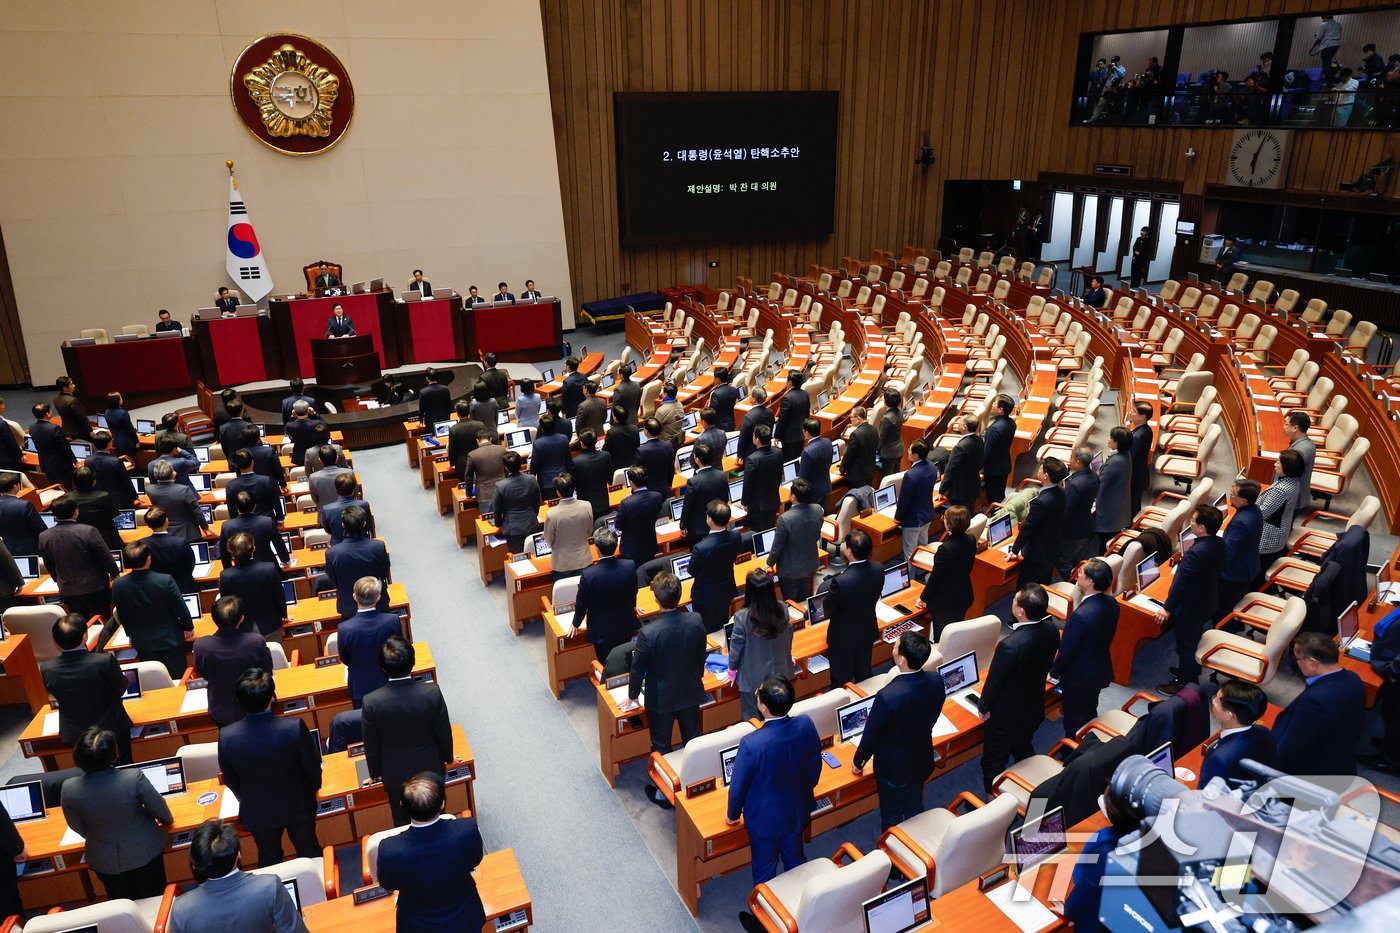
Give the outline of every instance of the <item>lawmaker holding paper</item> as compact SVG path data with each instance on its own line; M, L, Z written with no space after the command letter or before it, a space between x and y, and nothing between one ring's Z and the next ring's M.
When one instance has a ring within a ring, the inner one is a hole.
M325 337L330 338L338 338L356 336L356 332L353 320L345 314L342 304L335 304L333 308L333 315L328 319Z

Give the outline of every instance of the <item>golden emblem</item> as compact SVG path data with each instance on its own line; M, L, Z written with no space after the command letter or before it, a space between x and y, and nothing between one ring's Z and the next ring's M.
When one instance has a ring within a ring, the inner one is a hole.
M315 64L291 44L282 44L267 61L241 77L243 83L257 107L267 132L274 137L296 136L325 137L332 133L332 109L340 90L340 77L327 69Z

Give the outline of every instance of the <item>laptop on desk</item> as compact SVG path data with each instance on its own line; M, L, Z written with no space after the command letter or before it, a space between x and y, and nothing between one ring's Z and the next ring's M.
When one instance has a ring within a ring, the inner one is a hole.
M208 542L197 542L189 545L195 557L196 565L193 569L192 575L197 577L207 575L211 569L211 559L210 546Z
M987 536L989 547L1004 550L1013 542L1012 534L1014 523L1011 514L1003 514L990 522L987 528Z
M874 496L875 511L888 517L892 517L897 505L897 489L891 485L876 490Z
M792 483L798 476L800 463L800 459L794 459L784 463L781 486L786 487L790 487Z

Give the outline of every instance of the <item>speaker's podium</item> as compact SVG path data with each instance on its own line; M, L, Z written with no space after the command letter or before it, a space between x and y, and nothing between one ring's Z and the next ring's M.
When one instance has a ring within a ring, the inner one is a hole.
M365 384L375 381L381 376L380 360L371 335L358 335L341 338L311 338L310 343L314 376L317 384L324 387L340 387Z

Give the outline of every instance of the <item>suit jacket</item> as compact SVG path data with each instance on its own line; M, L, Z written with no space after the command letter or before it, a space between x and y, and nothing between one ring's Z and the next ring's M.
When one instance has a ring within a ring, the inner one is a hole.
M696 443L705 442L709 444L713 450L722 452L726 446L727 440L727 436L724 430L717 426L704 429L696 439Z
M255 514L272 518L276 512L276 504L281 494L279 489L273 480L265 476L250 471L238 475L228 483L225 490L230 501L241 491L247 491L253 496ZM310 487L314 494L316 487L313 482Z
M734 578L734 563L742 547L742 538L738 531L730 529L711 532L695 544L692 549L689 570L694 580L692 590L693 601L698 606L716 606L722 603L726 608L738 593Z
M1357 750L1366 721L1366 701L1364 684L1354 672L1343 669L1318 678L1305 688L1279 715L1273 728L1277 751L1274 767L1289 774L1300 775L1320 774L1355 775Z
M571 468L572 459L569 437L561 432L537 437L532 446L532 450L529 460L529 472L537 478L543 494L552 497L554 493L554 479Z
M58 522L53 528L45 530L38 538L38 553L43 559L49 574L56 579L62 596L91 594L107 590L111 579L117 576L118 570L107 545L98 530L71 520Z
M761 728L741 739L728 794L728 817L736 820L742 812L750 836L769 838L800 832L810 821L814 804L813 793L822 771L821 740L810 717L799 715L766 720Z
M34 422L30 429L30 436L37 451L40 470L48 477L49 481L71 487L72 483L71 475L76 459L63 428L47 420Z
M671 445L674 451L683 443L684 437L683 421L685 412L680 403L673 399L659 405L654 416L660 425L661 429L659 437Z
M1131 493L1132 462L1130 452L1116 452L1107 458L1100 471L1098 479L1099 483L1094 516L1094 531L1103 534L1114 534L1126 528L1132 520Z
M647 474L647 487L660 493L664 496L669 496L675 472L675 450L669 443L659 437L647 439L640 444L635 455L635 464L643 467Z
M937 473L935 466L927 460L916 460L906 472L901 483L894 518L901 526L916 528L928 525L934 517L933 498Z
M200 464L196 455L189 451L182 449L182 453L161 455L152 461L152 465L158 461L165 461L170 463L175 475L174 482L181 484L193 489L193 482L188 478L190 474L199 472ZM154 481L150 470L152 466L148 464L147 473L148 484Z
M249 446L244 439L245 428L249 427L252 423L240 417L229 420L219 428L218 435L220 444L223 449L226 459L231 460L234 453Z
M254 541L253 561L274 564L277 558L286 561L291 557L275 521L271 518L254 513L250 515L239 515L223 522L219 536L220 560L226 569L234 563L227 549L228 540L240 532L250 533Z
M13 595L24 586L25 581L18 568L12 554L1 538L0 541L0 606L6 605Z
M883 586L883 566L878 562L868 560L850 563L843 572L832 577L826 603L828 622L827 637L828 647L832 652L857 653L863 651L868 653L878 637L878 626L875 604L880 598Z
M692 544L702 539L708 532L706 521L706 507L709 502L717 499L729 503L729 490L727 474L710 466L696 471L689 479L680 519L680 525L687 541Z
M923 738L931 735L940 715L946 696L941 676L935 671L916 670L908 673L897 673L877 694L854 757L854 763L862 767L874 756L878 771L883 778L901 783L924 782L933 771L935 760L932 744Z
M353 319L348 314L338 317L333 314L328 318L325 333L325 338L356 336L356 331Z
M609 454L614 469L623 469L631 467L636 461L636 454L641 442L640 431L636 424L629 421L614 425L609 429L603 442L602 449Z
M1044 719L1044 696L1046 680L1055 659L1060 640L1060 632L1049 618L1014 626L1012 633L999 642L993 656L979 702L980 711L993 717L1033 727Z
M272 635L281 631L283 621L287 615L287 604L278 567L272 563L253 560L223 570L218 580L220 596L236 596L243 600L245 616L244 631L255 631L265 635Z
M390 574L390 559L385 544L381 541L367 537L347 538L326 551L325 574L338 591L337 610L343 619L358 609L353 594L353 584L363 576L374 576L387 584ZM388 609L388 589L386 584L378 608Z
M135 570L120 577L112 584L112 601L121 623L138 654L146 654L184 646L184 633L193 631L193 621L176 584L170 576L152 571Z
M426 298L431 298L433 289L431 284L427 279L420 280L415 280L409 284L408 289L412 291L419 292Z
M825 514L822 506L816 503L794 504L778 518L773 544L767 558L767 566L776 568L778 579L796 580L810 577L820 567L820 534Z
M168 513L168 532L193 544L203 539L202 532L208 527L199 508L199 496L191 487L174 481L160 483L147 483L146 494L153 506L160 506Z
M305 454L308 449L319 444L322 437L316 426L321 423L318 416L301 419L293 418L284 426L284 434L287 439L291 440L293 445L291 454L292 464L303 463Z
M336 287L342 285L337 275L330 272L318 274L315 280L315 288Z
M1023 557L1022 574L1038 572L1048 577L1048 570L1058 561L1063 533L1063 523L1065 508L1065 491L1056 485L1047 485L1030 502L1026 518L1021 526L1013 549Z
M78 504L77 522L95 528L99 533L110 550L122 548L122 541L115 525L115 518L117 509L114 501L108 493L94 489L71 491L66 497Z
M495 431L494 425L488 429L484 422L469 419L456 422L448 432L447 454L449 460L457 471L460 478L468 475L468 457L478 446L477 433L483 430Z
M1299 477L1300 487L1295 507L1299 509L1307 508L1311 503L1312 496L1310 492L1316 454L1316 443L1305 435L1292 441L1288 447L1301 455L1304 463L1303 474Z
M195 556L188 543L183 539L165 532L152 534L142 540L150 550L152 557L151 570L169 575L174 579L182 594L196 593L199 588L193 578L193 570L195 566Z
M21 446L21 440L16 438L8 423L0 418L0 471L19 472L23 470L23 450Z
M507 301L515 301L515 294L507 292L499 292L490 299L494 302Z
M999 415L992 419L983 433L984 453L983 469L989 474L998 475L1006 475L1012 472L1011 446L1015 436L1015 420L1007 415Z
M1225 559L1225 546L1223 540L1212 535L1196 540L1177 565L1164 608L1178 621L1183 618L1202 621L1210 620L1218 605L1218 586Z
M833 462L834 450L831 440L824 437L816 437L802 449L798 471L799 476L806 479L812 484L814 492L814 502L824 505L831 494L830 468ZM783 457L787 458L787 448L784 446Z
M1263 529L1262 513L1257 504L1251 503L1236 511L1224 531L1225 561L1222 579L1237 582L1249 582L1257 577L1261 570L1259 547Z
M602 436L607 422L607 406L604 401L596 396L591 396L584 399L579 405L575 415L575 434L580 433L586 429L594 430L595 434Z
M573 457L570 473L575 482L577 497L590 505L594 518L599 517L611 511L609 495L609 488L614 470L611 457L605 450L584 451Z
M539 528L538 513L541 502L541 489L535 477L523 472L512 476L508 476L496 482L491 507L497 526L506 536L527 535Z
M903 413L898 409L887 409L882 415L878 426L879 452L886 474L897 471L902 461L905 449L902 437Z
M1111 684L1113 675L1110 648L1116 630L1120 609L1116 600L1108 594L1091 594L1083 599L1066 621L1058 652L1050 673L1067 689L1100 690Z
M635 701L645 689L645 707L651 713L670 713L700 706L704 700L703 680L708 649L707 635L701 616L695 613L675 609L664 611L642 625L632 658L628 696Z
M848 439L841 466L842 472L851 488L856 488L872 485L876 470L876 455L878 448L878 435L874 427L865 422L856 427Z
M109 495L116 509L134 509L137 497L125 464L119 457L107 451L94 451L85 461L85 465L94 472L96 489Z
M505 450L498 445L486 445L475 448L467 457L466 472L459 472L460 479L475 486L475 495L479 506L491 507L497 482L505 476L504 456Z
M932 569L925 583L921 598L936 618L962 620L972 604L974 595L970 577L976 557L976 541L971 535L965 533L958 535L947 535L935 551Z
M584 398L584 388L588 379L581 372L573 371L565 375L561 384L561 398L564 414L568 417L573 418Z
M218 741L218 759L223 781L239 800L239 823L253 833L316 818L316 793L323 783L320 751L305 722L298 718L278 716L269 710L249 716L221 729Z
M54 411L61 417L64 434L72 438L80 438L90 440L92 436L92 426L81 402L72 392L59 392L53 400Z
M259 930L280 933L307 933L307 927L278 878L270 875L239 872L229 877L209 880L175 899L171 907L167 929L171 933L202 933L209 930Z
M403 624L397 613L376 610L360 611L342 622L338 628L337 642L338 654L348 673L347 677L353 708L361 708L363 696L387 684L387 679L379 666L380 649L390 636L403 634Z
M246 448L253 458L253 471L259 475L267 476L280 488L286 484L285 472L281 464L279 452L265 443L260 443Z
M709 401L709 405L716 413L718 427L727 432L735 430L734 409L740 397L739 389L728 383L722 383L712 391Z
M479 377L478 382L485 385L489 394L497 402L498 408L503 409L508 406L509 382L507 375L499 369L493 366L483 371Z
M59 703L59 736L64 743L74 745L87 728L94 725L120 733L130 728L131 722L121 699L127 687L126 679L114 654L106 652L92 652L80 648L65 652L40 664L40 671L46 689Z
M655 523L661 512L664 501L663 493L647 488L633 491L622 500L616 512L615 525L620 537L619 556L640 563L650 560L657 555L658 547Z
M451 391L448 386L436 383L428 383L419 394L419 408L420 416L425 427L431 427L434 423L449 420L451 415L452 399Z
M0 499L0 538L5 541L13 555L38 555L38 544L39 536L46 531L46 526L31 502L13 495L2 495Z
M345 510L352 506L358 506L372 516L368 502L362 499L345 497L338 497L333 501L325 504L320 513L319 519L321 527L331 535L332 544L338 543L344 539L343 518ZM371 519L370 528L374 525Z
M967 434L959 439L950 454L944 469L944 476L940 488L941 493L953 503L970 506L976 503L980 494L981 482L980 474L984 455L984 441L979 435Z
M1253 779L1255 775L1245 772L1240 766L1240 762L1247 758L1273 768L1277 751L1274 735L1262 725L1254 724L1245 731L1222 737L1207 747L1201 769L1198 787L1204 787L1213 777L1245 779Z
M740 426L740 435L736 453L739 459L746 459L755 448L753 437L753 431L759 424L765 424L772 428L775 422L773 411L765 405L756 405L743 415ZM775 433L772 439L772 443L778 443L778 438Z
M1094 533L1094 518L1092 510L1100 485L1099 477L1089 468L1072 471L1064 482L1065 508L1063 523L1064 539L1073 541L1088 538Z
M62 809L69 826L84 838L87 863L94 871L106 874L117 874L144 866L160 855L168 841L167 831L160 825L169 826L174 820L165 801L140 771L109 768L103 771L74 776L63 784Z
M638 423L642 386L629 378L617 382L613 388L612 402L614 406L621 406L627 413L628 423L634 424Z
M743 474L743 504L750 513L766 516L769 521L776 517L781 507L780 488L782 480L783 461L781 453L771 445L755 449L744 461Z
M284 397L281 403L282 420L285 425L290 422L293 407L297 401L306 401L313 412L316 411L316 401L311 396L304 394L297 394L295 393Z
M588 566L593 562L589 541L593 527L593 508L586 502L575 497L562 500L550 508L546 514L543 531L544 538L552 549L551 566L556 573L574 572Z
M782 446L784 460L797 458L804 445L803 422L811 413L811 400L807 392L799 388L790 388L783 395L780 401L776 426L774 431L773 442Z
M430 771L441 776L445 774L445 764L454 758L449 713L440 689L436 684L418 683L403 679L392 681L364 696L362 707L366 760L371 777L382 777L386 789L394 795L411 776L423 771Z
M629 640L637 630L639 623L635 612L637 589L637 563L624 557L604 557L583 571L579 581L574 618L574 625L587 624L586 635L594 645L616 645Z
M1148 425L1140 425L1132 429L1133 438L1131 451L1132 463L1132 489L1145 489L1150 485L1151 471L1151 459L1153 447L1153 429Z
M109 409L104 413L108 426L108 430L112 437L111 447L118 452L134 451L139 443L139 438L129 413L126 409L118 407Z
M483 842L475 820L470 818L444 819L427 826L414 826L383 841L378 850L378 879L385 887L399 892L396 910L398 933L436 933L449 930L479 931L486 922L486 916L471 872L483 859Z
M338 494L335 488L335 480L339 475L353 471L337 465L330 465L307 476L308 492L314 502L318 505L334 500Z
M494 398L489 397L483 400L472 399L468 407L468 420L473 420L492 427L493 431L497 423L497 418L500 408Z
M223 726L243 720L244 714L235 699L235 687L240 676L251 667L271 672L273 662L267 643L260 634L247 631L217 632L196 639L193 647L194 667L197 674L208 681L208 710L215 723Z

